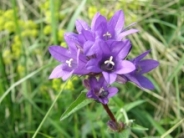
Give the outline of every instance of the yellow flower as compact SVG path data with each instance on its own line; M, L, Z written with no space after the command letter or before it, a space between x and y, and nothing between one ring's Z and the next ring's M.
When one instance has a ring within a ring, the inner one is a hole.
M69 80L65 86L65 89L70 90L74 90L74 86L72 80Z
M20 43L13 43L12 46L13 57L14 59L18 59L20 57L21 53L21 45L18 44Z
M25 70L25 67L19 64L17 67L17 71L19 74L20 75L24 74Z
M63 47L67 48L67 46L66 42L61 42L60 46L61 45Z
M90 6L88 10L88 15L91 20L96 13L97 11L97 8L94 6Z
M46 25L43 30L43 32L46 36L47 35L51 34L51 26L50 25Z
M61 84L62 86L61 82L62 84L61 79L53 79L52 82L52 88L57 91L60 91L61 89Z
M29 20L25 22L25 29L36 29L37 28L37 24L31 20Z
M4 61L6 65L8 65L12 63L12 55L9 49L5 49L3 52L2 56Z
M64 32L66 31L63 30L59 30L58 33L58 40L61 41L65 38L62 36L64 36Z
M38 31L35 29L34 29L30 31L30 36L34 37L34 39L37 35L38 37Z
M6 22L4 26L4 29L9 31L10 32L14 32L15 30L15 25L13 21L8 21L10 22Z
M7 10L4 12L3 19L4 17L7 21L14 20L14 13L13 9L9 9L11 10Z

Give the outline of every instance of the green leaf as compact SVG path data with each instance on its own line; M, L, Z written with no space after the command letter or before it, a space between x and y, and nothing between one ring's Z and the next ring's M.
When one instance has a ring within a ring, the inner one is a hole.
M131 128L132 130L141 131L145 131L149 129L147 128L145 128L139 125L134 123Z
M129 104L127 104L123 107L126 112L127 112L133 108L147 101L143 100L139 100L134 102L133 102Z
M180 70L181 72L181 69L184 63L184 54L179 61L178 63L170 74L168 78L167 77L167 81L172 81L173 78L177 75Z
M67 31L73 31L73 30L75 26L75 22L83 8L84 8L86 1L87 0L82 0L82 1L76 10L71 19L69 22L68 26L67 27Z
M86 93L82 92L81 93L77 98L68 108L62 115L60 119L60 121L64 120L66 118L81 108L92 102L93 101L86 98Z
M130 132L132 131L128 128L122 131L123 132L116 134L118 135L117 138L129 138L130 136Z

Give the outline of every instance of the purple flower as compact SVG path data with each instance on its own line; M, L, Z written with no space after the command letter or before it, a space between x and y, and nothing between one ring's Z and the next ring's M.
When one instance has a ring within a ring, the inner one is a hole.
M95 32L97 37L103 40L107 40L111 39L115 40L120 41L126 36L133 33L137 32L139 31L135 29L131 29L127 31L125 30L123 30L124 22L124 15L122 11L120 10L116 12L109 21L103 16L101 14L97 13L94 17L92 21L91 28L92 31Z
M86 55L89 56L93 55L95 51L98 47L98 41L101 40L105 41L109 40L114 41L122 41L127 35L138 32L139 31L135 29L131 29L129 30L123 29L124 23L124 15L122 11L120 10L118 11L117 11L109 21L103 16L99 13L96 14L93 19L90 27L85 21L79 20L76 21L76 29L78 33L79 34L71 33L64 34L71 39L76 40L76 42L83 50Z
M135 65L136 69L136 70L130 73L124 75L128 80L136 84L138 87L143 88L150 89L150 90L154 89L154 86L151 81L144 76L142 75L144 74L148 72L149 72L155 68L159 65L159 62L155 60L149 59L142 59L151 51L147 51L145 52L133 59L130 61Z
M88 81L90 88L89 86L89 91L87 93L87 97L90 98L91 98L98 101L99 102L104 103L102 104L106 104L108 103L108 99L113 96L118 92L118 89L114 87L108 87L108 84L106 82L103 77L100 77L98 81L95 77L91 77L91 79L90 77Z
M56 66L49 77L51 79L56 78L60 78L60 77L64 80L68 79L72 74L76 74L81 75L88 73L88 72L85 68L86 61L84 56L81 54L80 49L76 50L78 49L71 48L70 50L64 48L60 46L50 46L49 49L50 54L57 60L63 64Z
M123 59L127 56L131 48L131 45L129 40L125 40L127 41L109 41L103 42L105 41L100 41L98 44L98 48L96 51L96 57L88 61L87 66L86 64L87 69L91 72L97 73L101 73L101 71L103 75L108 84L112 84L116 79L118 74L126 74L135 70L135 68L134 64L129 61L125 60L121 60Z

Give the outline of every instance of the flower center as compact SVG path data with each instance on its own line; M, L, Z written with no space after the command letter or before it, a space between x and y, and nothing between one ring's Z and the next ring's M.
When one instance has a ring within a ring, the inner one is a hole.
M104 90L102 87L99 91L99 93L98 97L101 98L106 98L108 96L109 92Z
M107 31L104 35L103 33L103 37L105 37L107 39L111 38L113 36Z
M105 61L104 62L101 66L102 70L107 71L112 71L114 67L115 63L111 60L113 60L113 56L109 56L111 57L107 60Z
M73 67L71 66L73 59L71 58L68 60L66 60L66 64L67 63L69 67Z

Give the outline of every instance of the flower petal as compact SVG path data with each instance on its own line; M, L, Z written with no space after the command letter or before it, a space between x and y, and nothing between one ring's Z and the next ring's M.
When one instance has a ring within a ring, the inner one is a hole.
M154 86L150 80L143 76L139 75L138 74L137 79L139 83L140 87L152 90L154 89Z
M108 102L108 98L102 98L104 99L99 98L99 100L98 98L99 102L104 103L102 104L107 104Z
M96 15L94 18L96 19L93 19L91 29L93 31L97 31L98 27L102 24L101 23L107 22L106 18L103 16L99 14L98 13L96 18Z
M138 32L138 30L136 29L130 29L125 31L124 31L117 36L117 40L120 41L126 36L130 34L132 34Z
M146 51L140 55L133 59L131 61L136 64L138 62L144 58L151 50L148 50Z
M108 98L113 97L116 93L117 95L118 89L116 87L109 87L108 90L109 91Z
M77 32L80 33L81 33L82 30L90 30L90 28L86 22L82 20L76 20L75 24L76 26Z
M127 40L123 42L121 41L117 41L116 43L116 41L112 44L113 46L109 47L112 49L112 53L117 56L121 59L123 59L127 56L131 49L131 45L130 40Z
M115 82L116 78L117 78L117 74L113 73L104 72L104 70L102 73L105 79L108 84L113 84L111 83Z
M135 65L129 61L125 60L118 62L118 64L115 72L118 74L126 74L131 72L135 70Z
M69 50L60 46L50 46L49 49L50 54L57 60L60 62L64 62L68 59L69 59L71 54Z
M149 59L144 59L146 60L142 60L138 62L138 65L141 69L140 73L143 74L149 72L155 68L159 65L159 62L155 60Z
M101 70L98 66L98 61L95 59L91 59L91 60L87 62L86 67L90 72L94 72L97 73L101 72Z
M49 79L58 78L60 78L61 77L64 81L68 79L72 74L73 72L72 71L68 72L69 71L65 71L62 69L62 65L57 65L59 66L56 66L49 77Z
M120 10L116 12L113 16L108 23L109 28L114 28L117 34L119 34L121 31L124 25L124 15L122 11Z
M128 79L130 81L137 85L138 87L152 90L153 88L154 90L154 86L150 80L143 76L138 74L132 73L130 74L126 74L126 76Z
M97 19L100 15L100 13L96 13L93 18L91 23L91 27L92 31L94 27L95 28L96 21Z

